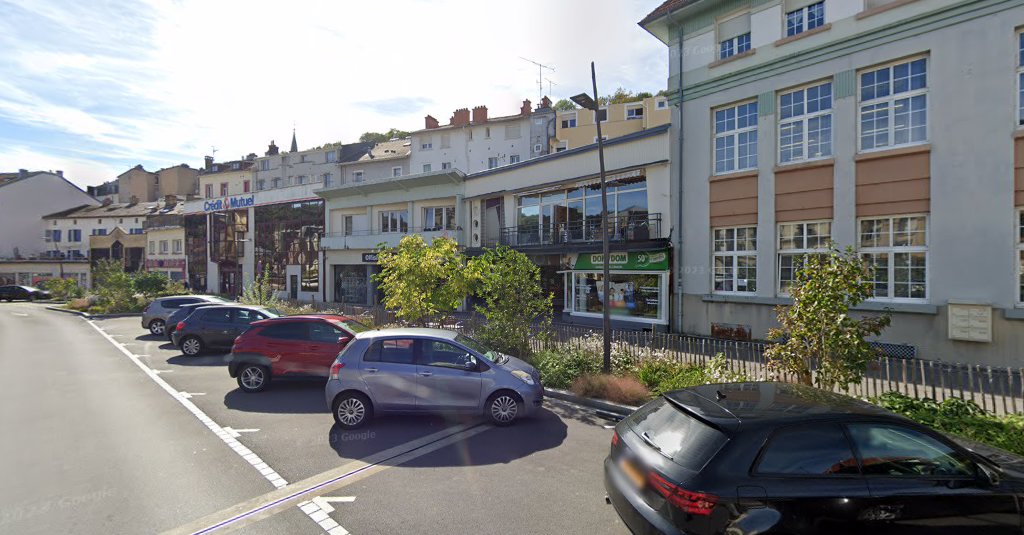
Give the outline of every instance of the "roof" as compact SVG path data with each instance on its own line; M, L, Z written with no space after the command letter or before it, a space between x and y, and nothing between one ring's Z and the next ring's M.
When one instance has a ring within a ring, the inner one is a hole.
M854 398L804 385L773 382L737 383L704 385L670 392L664 395L670 401L684 406L699 417L725 427L735 428L739 423L755 421L762 425L791 420L806 420L832 417L839 415L895 416L879 407Z
M441 186L462 183L467 176L460 170L456 169L445 169L441 170L395 177L385 177L359 182L349 182L313 191L317 196L327 199L352 195L353 193L366 194L377 192L388 191L398 188L407 189L412 187L435 186Z
M410 132L413 135L470 127L479 126L486 126L495 123L506 122L514 120L530 119L536 111L528 115L524 115L521 113L511 115L495 117L489 117L484 121L472 121L466 124L458 125L449 124L445 125L440 125L436 128L426 128Z
M406 336L415 337L430 337L446 339L453 339L459 334L450 330L431 328L407 328L394 328L370 330L357 334L355 338L362 339L372 339L384 337Z
M544 163L598 149L598 143L591 144L522 161L518 163L481 171L465 176L466 180L473 179L514 170L524 167ZM657 126L603 141L603 147L607 147L665 133L670 129L671 123Z
M169 210L163 201L157 202L126 203L112 203L108 205L82 205L66 210L45 215L43 219L106 217L143 217L151 215L174 214L179 214L183 212L183 202L179 202Z
M656 8L637 24L643 26L677 9L699 2L700 0L667 0Z
M357 159L347 161L344 163L360 163L382 161L404 158L409 156L411 152L411 138L404 138L375 143L368 151L364 151L361 156Z
M254 161L250 160L233 160L235 161L219 162L212 163L212 167L209 169L199 169L199 173L201 176L205 175L246 170L253 166ZM239 164L238 170L233 168L233 164Z

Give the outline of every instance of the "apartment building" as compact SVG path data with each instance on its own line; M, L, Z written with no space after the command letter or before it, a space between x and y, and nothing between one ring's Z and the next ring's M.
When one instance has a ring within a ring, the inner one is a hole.
M256 154L250 154L247 158L238 160L216 163L213 157L205 156L204 167L199 171L197 195L205 199L215 199L250 193L254 190L253 178L254 174L253 169Z
M0 173L0 212L2 219L0 226L0 259L15 260L45 257L60 258L61 247L54 245L63 243L63 236L58 235L55 243L51 232L50 241L44 241L44 233L47 229L42 218L51 212L85 206L95 206L100 203L65 178L63 172L33 171L22 169L16 172Z
M173 195L167 195L163 204L159 206L148 215L143 223L147 246L145 256L145 270L164 274L173 281L185 281L187 276L187 259L184 248L185 232L183 213L183 204Z
M672 111L672 205L680 207L682 233L674 234L677 305L673 325L684 332L762 337L776 322L773 306L790 302L786 293L804 256L823 250L831 239L841 247L854 247L873 268L874 297L857 308L860 315L891 309L894 323L878 340L894 344L892 352L950 361L968 361L1001 366L1017 365L1024 342L1024 185L1020 169L1024 169L1024 84L1024 5L996 0L669 0L639 23L670 48L669 88Z
M116 188L112 188L116 193L116 203L131 203L133 198L140 202L155 202L167 195L173 195L183 198L196 192L199 171L190 167L186 163L174 166L167 167L154 172L146 171L142 165L137 165L118 176L116 180ZM111 194L110 187L101 191L107 195Z
M324 189L337 185L374 181L391 178L396 178L413 174L410 163L411 148L412 142L411 138L389 140L374 144L356 159L352 159L340 163L339 182L327 181L323 183Z
M425 119L425 128L411 134L410 173L427 173L456 169L468 174L513 164L550 153L550 140L555 132L554 118L555 114L549 98L545 97L535 110L529 100L524 100L518 114L490 118L487 106L477 106L470 110L466 108L455 110L447 125L440 125L437 119L429 115Z
M634 102L608 104L598 111L579 109L556 112L555 136L550 140L552 153L597 143L597 117L601 118L602 137L610 139L671 123L671 115L667 97L646 97Z

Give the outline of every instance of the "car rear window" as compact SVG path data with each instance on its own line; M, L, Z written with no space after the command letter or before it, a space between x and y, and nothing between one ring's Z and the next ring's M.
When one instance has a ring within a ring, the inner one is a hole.
M859 474L859 467L847 437L839 426L834 424L813 424L787 427L777 431L771 438L756 467L756 472L760 474L770 474L816 476Z
M331 322L342 327L355 334L365 332L370 330L370 328L356 321L352 320L336 320Z
M677 464L689 470L701 470L729 439L724 433L694 417L685 411L660 398L641 408L627 419L627 423L636 433L661 450L663 454L671 458Z

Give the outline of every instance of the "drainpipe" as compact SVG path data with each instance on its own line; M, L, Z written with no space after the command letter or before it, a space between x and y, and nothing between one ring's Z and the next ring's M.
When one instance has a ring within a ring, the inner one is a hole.
M678 204L676 212L677 247L676 258L676 266L677 280L675 281L676 307L675 315L677 319L676 332L683 332L683 280L682 276L685 269L683 250L684 191L683 140L684 125L683 118L683 72L685 51L682 33L680 29L679 41L678 68L678 89L679 100L678 107L679 111L678 130L678 159L677 163L678 175ZM670 25L675 22L672 18L673 12L669 15Z

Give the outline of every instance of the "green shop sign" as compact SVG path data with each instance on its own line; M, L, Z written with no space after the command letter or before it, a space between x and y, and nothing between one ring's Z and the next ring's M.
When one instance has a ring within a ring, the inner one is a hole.
M660 250L648 251L614 252L610 253L609 269L616 270L659 271L667 271L669 267L669 257L667 248ZM580 253L577 258L574 268L577 271L590 271L603 269L604 263L604 255L600 253Z

